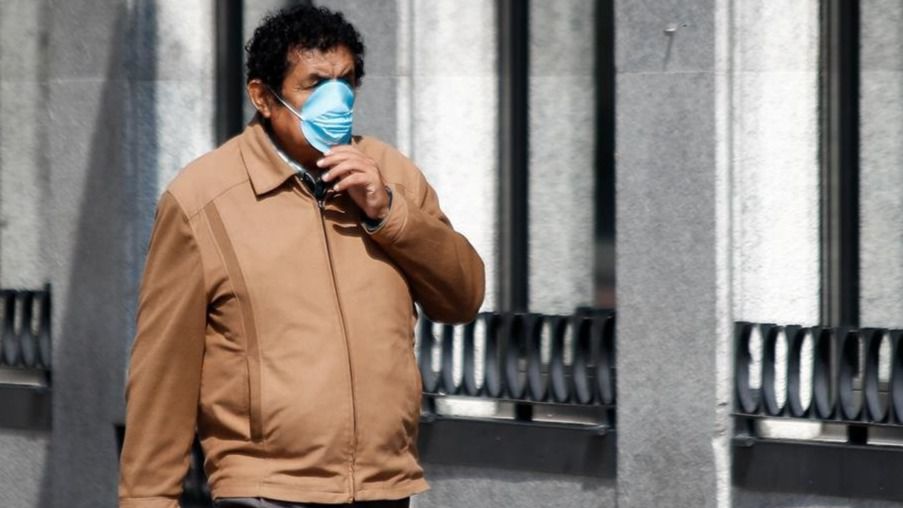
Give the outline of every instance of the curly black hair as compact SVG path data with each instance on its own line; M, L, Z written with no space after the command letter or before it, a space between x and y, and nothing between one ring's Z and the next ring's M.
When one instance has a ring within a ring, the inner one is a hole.
M264 17L245 47L247 54L247 82L257 78L275 90L280 90L284 79L290 68L289 52L298 49L326 51L344 45L353 54L355 70L355 86L359 86L364 75L364 64L363 57L365 48L359 33L345 18L340 12L334 12L325 8L302 4L275 12Z

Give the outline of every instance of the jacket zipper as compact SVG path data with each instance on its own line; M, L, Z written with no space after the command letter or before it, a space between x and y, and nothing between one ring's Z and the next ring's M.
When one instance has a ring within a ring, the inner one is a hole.
M338 310L340 323L348 362L349 385L351 396L352 435L351 464L349 470L349 474L351 486L351 494L348 500L349 504L354 501L355 488L354 471L354 465L356 457L357 436L356 423L356 413L354 391L354 384L351 359L350 354L350 346L348 342L347 333L340 297L338 293L336 276L334 268L328 236L326 233L326 228L324 212L326 199L331 195L325 193L322 199L314 197L317 204L317 212L319 216L323 238L327 256L335 299ZM300 176L296 175L299 184L303 186Z

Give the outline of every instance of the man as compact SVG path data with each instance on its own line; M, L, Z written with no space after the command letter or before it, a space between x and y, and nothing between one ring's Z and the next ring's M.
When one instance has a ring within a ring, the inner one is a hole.
M216 506L303 507L325 505L405 507L411 495L430 489L419 463L417 439L422 387L414 353L415 301L432 320L454 323L472 321L484 299L484 263L465 237L455 231L440 208L437 195L418 168L394 148L372 137L349 135L354 94L364 73L361 37L341 14L302 5L264 19L248 45L248 94L258 113L241 134L188 165L167 185L158 202L138 298L137 329L131 353L126 392L126 432L121 458L119 492L120 508L176 508L196 431L205 453L205 469Z

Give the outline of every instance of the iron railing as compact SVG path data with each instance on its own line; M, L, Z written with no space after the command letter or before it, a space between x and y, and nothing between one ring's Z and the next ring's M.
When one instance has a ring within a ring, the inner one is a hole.
M851 443L867 444L869 428L903 428L903 330L875 328L813 327L737 322L735 328L735 415L738 419L736 429L741 445L757 438L754 421L761 418L813 421L847 426ZM780 367L777 352L780 335L785 336L786 352L785 383L780 388L775 381ZM754 358L751 344L754 331L758 331L761 338L761 355ZM759 386L751 386L753 364L761 364ZM804 362L809 362L805 370L811 372L807 393L801 392L804 385L802 377ZM802 356L805 340L811 341L811 355ZM888 369L889 379L885 382L880 375L883 366Z
M0 289L0 308L2 315L0 322L0 367L5 373L0 380L0 404L4 408L0 413L0 427L48 430L51 424L51 380L52 366L51 343L51 291L49 282L42 290L16 289Z
M49 284L43 290L5 289L0 290L0 300L3 311L2 323L0 331L0 367L17 368L39 370L49 375L52 366L50 331L50 289Z
M534 313L505 313L483 312L473 321L463 325L437 325L422 317L419 329L418 357L425 400L423 417L428 422L442 416L437 410L436 399L451 396L487 399L514 404L516 421L534 422L532 406L542 405L553 411L555 407L572 409L581 408L596 410L596 422L590 429L603 434L615 424L615 351L614 312L594 309L580 309L572 315L553 315ZM433 361L433 347L438 347L440 352L437 366ZM478 379L477 371L478 359L483 366ZM461 343L456 357L455 336ZM460 376L455 376L455 364L459 365Z

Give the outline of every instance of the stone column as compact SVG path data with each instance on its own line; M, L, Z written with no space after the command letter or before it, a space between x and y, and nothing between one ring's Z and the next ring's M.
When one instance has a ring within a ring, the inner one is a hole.
M903 186L903 146L900 142L903 137L903 57L898 49L903 43L903 4L889 0L871 0L861 2L860 99L860 304L862 326L903 327L903 301L899 296L903 290L903 202L900 197L900 190Z
M727 128L725 2L714 0L690 0L679 2L616 2L616 162L617 230L616 263L618 310L617 332L618 404L618 506L622 508L669 507L706 507L729 506L729 421L727 413L726 370L730 329L729 226Z

